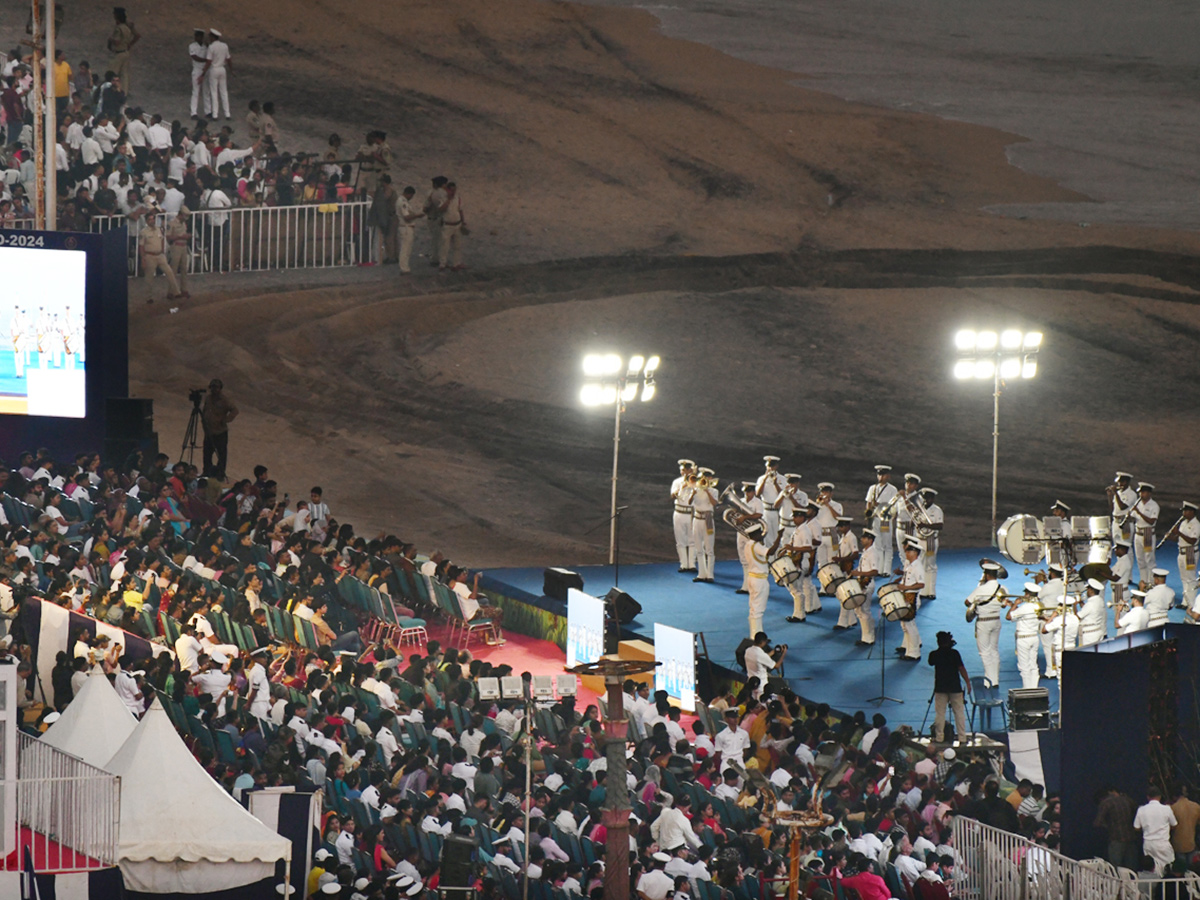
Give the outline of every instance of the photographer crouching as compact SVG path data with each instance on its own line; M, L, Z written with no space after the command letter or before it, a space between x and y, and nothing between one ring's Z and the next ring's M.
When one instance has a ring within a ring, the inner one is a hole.
M214 378L209 385L208 395L204 400L201 419L204 434L203 443L203 461L204 475L225 482L228 451L228 425L238 414L239 410L223 392L223 381ZM197 400L193 396L193 404Z

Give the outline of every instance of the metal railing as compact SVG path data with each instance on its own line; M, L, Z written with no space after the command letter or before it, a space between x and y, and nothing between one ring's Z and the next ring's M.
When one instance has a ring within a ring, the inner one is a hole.
M1193 874L1180 878L1159 878L1114 866L1101 859L1076 861L1015 834L957 815L953 821L954 845L963 862L956 870L957 896L962 900L1144 900L1200 900L1200 878Z
M213 272L256 271L347 266L369 261L371 254L371 229L365 224L370 201L352 201L336 204L311 204L291 206L235 207L227 209L193 211L189 217L190 235L187 265L188 274ZM123 226L128 226L130 276L142 275L138 242L143 220L114 215L92 217L90 231L99 233Z
M33 844L46 849L39 856L39 866L47 870L74 871L108 867L117 863L120 810L120 778L46 744L30 735L18 734L18 779L14 782L0 782L0 792L13 795L17 823L35 833Z

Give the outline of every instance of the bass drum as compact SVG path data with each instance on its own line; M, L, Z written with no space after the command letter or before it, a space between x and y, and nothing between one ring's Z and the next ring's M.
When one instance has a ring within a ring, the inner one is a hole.
M888 621L912 621L915 617L915 609L908 603L900 586L895 584L889 584L880 589L878 593L881 610Z
M867 603L867 596L864 588L857 577L849 577L836 586L835 593L836 597L844 609L850 610L857 609Z
M1014 515L1005 521L997 530L997 545L1003 555L1011 561L1026 566L1034 565L1039 562L1045 554L1044 533L1042 522L1035 517L1027 515Z
M836 563L828 563L817 569L817 578L823 591L829 594L833 594L837 586L847 578L840 565Z
M784 555L778 557L770 563L769 569L777 584L786 587L799 579L801 575L793 559L789 556Z

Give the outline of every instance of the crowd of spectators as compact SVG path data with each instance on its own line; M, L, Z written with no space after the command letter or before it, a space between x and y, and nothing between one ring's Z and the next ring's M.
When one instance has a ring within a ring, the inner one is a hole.
M397 620L410 623L442 615L432 595L416 588L426 575L460 603L454 613L465 620L502 613L471 587L465 571L436 552L424 559L411 543L391 534L368 540L334 517L319 488L294 505L260 465L252 477L219 489L186 464L133 456L118 468L87 453L62 466L43 450L3 467L4 553L0 566L0 607L12 621L0 658L17 659L28 679L25 704L45 703L45 714L65 707L89 672L102 669L135 715L158 696L204 766L236 797L265 785L323 790L326 809L312 887L370 898L420 892L438 886L441 840L464 830L480 839L480 883L485 895L512 897L526 866L537 897L602 896L606 771L599 709L565 698L534 717L531 800L525 800L524 701L481 701L478 679L512 674L512 668L433 641L406 644L351 598L350 583L385 598ZM917 753L908 729L890 731L884 717L843 716L749 681L741 694L716 700L713 713L685 726L679 711L645 685L627 682L625 705L632 723L628 781L633 802L631 888L646 900L685 899L722 888L745 900L786 892L787 831L772 822L772 811L807 806L816 790L833 824L805 839L805 878L837 879L867 900L951 896L962 864L949 825L960 814L1025 834L1051 850L1058 845L1058 801L1025 784L1009 789L985 762L957 759L953 748ZM22 611L39 602L57 603L170 648L153 659L133 659L121 644L81 633L61 653L48 686L36 683ZM496 626L485 632L493 646L504 642Z

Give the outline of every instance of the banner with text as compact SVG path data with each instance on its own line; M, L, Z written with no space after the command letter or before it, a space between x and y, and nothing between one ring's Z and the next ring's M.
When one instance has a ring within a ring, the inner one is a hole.
M696 697L695 634L660 624L655 622L654 634L655 660L659 663L655 671L655 690L665 690L669 696L678 699L683 709L691 712L695 709Z
M575 588L569 588L568 593L568 634L566 650L567 668L598 661L604 653L605 604L602 600L587 594Z

